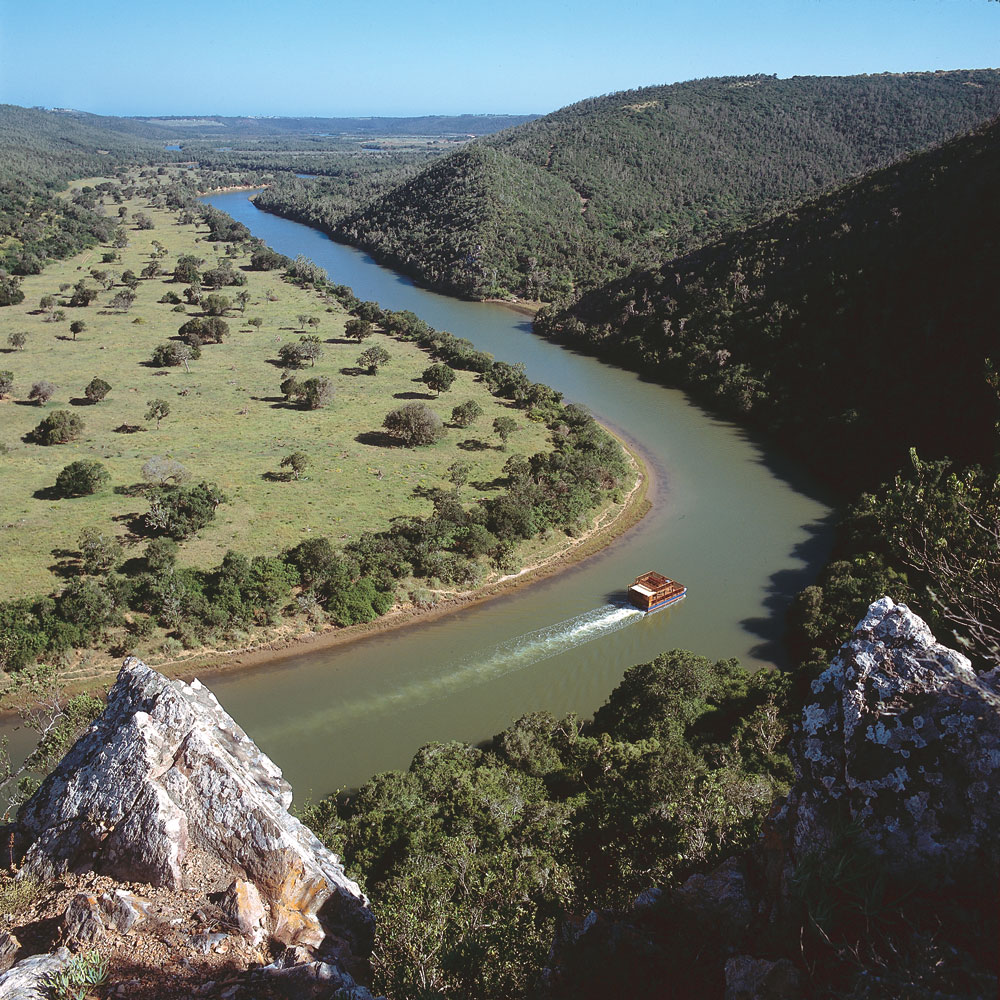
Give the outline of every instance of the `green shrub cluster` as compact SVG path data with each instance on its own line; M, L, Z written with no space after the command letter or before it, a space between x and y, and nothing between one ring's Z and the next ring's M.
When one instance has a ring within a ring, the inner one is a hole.
M782 746L787 729L786 679L763 670L752 677L734 660L714 663L686 651L673 651L632 669L589 725L539 712L528 715L484 745L432 744L419 751L407 771L380 774L359 789L328 799L307 810L306 821L339 854L370 896L376 913L375 988L390 995L495 998L527 995L537 985L562 914L623 903L651 884L665 885L752 842L775 794L791 774Z

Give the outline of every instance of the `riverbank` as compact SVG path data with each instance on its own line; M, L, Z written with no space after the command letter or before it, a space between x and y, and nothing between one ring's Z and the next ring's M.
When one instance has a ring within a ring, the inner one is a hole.
M148 663L166 676L190 680L196 675L205 678L271 665L294 657L356 643L413 625L432 622L533 585L578 565L605 550L641 520L651 508L650 494L656 485L651 470L634 446L615 435L628 457L636 478L623 498L597 512L587 530L575 536L566 536L560 546L515 573L488 580L481 587L466 591L441 591L435 604L421 608L409 603L399 605L373 622L343 628L329 625L317 630L292 631L295 623L288 623L268 634L234 649L199 649L168 661L147 655ZM78 667L64 674L64 690L68 696L82 693L103 694L116 677L120 664L118 658L85 661L94 671L83 675ZM11 719L12 706L8 695L0 696L0 722Z

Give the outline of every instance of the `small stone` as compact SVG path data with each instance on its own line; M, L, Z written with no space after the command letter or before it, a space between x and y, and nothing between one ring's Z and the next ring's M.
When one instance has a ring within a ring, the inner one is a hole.
M65 939L69 944L86 945L92 944L104 938L105 930L98 901L95 897L85 893L79 893L71 901L63 917Z
M6 931L0 931L0 972L4 972L13 965L15 955L21 946L15 935Z
M266 936L267 914L256 886L241 879L235 879L224 894L219 904L220 908L230 921L238 928L239 932L250 940L255 946L260 944Z
M727 960L725 967L725 1000L799 1000L803 996L801 976L798 969L787 959L772 961L765 959L757 959L747 955L739 955Z
M150 903L118 888L114 893L107 893L102 896L100 902L101 908L106 916L106 925L121 934L127 934L136 924L145 920L149 914Z

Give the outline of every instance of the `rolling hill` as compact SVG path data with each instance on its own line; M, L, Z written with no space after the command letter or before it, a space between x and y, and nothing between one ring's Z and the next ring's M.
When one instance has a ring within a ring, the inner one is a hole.
M1000 71L978 70L848 77L769 77L717 78L635 90L594 98L481 140L426 167L422 173L352 212L329 217L319 198L274 192L265 207L301 220L321 222L337 239L356 245L437 288L474 298L509 295L557 302L631 269L693 249L731 230L759 221L847 180L980 124L1000 110Z

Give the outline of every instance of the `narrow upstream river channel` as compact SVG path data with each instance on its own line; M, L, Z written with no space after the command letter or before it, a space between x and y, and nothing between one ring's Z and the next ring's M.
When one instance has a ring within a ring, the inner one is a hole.
M736 656L751 667L782 662L782 615L792 595L811 579L829 547L828 507L819 491L792 466L736 426L708 415L680 393L548 342L530 333L530 320L502 306L462 302L415 287L411 281L313 229L257 210L244 191L205 198L285 255L310 257L359 296L395 310L410 309L433 326L465 337L503 361L525 361L529 378L554 386L637 446L653 475L652 511L634 528L605 551L567 571L484 604L342 647L305 654L273 665L214 678L211 685L224 706L285 772L300 801L361 782L382 769L405 767L416 749L431 740L481 741L532 709L590 714L604 701L627 667L673 647L689 648L713 658ZM621 607L624 587L646 569L657 569L686 583L690 595L679 605L645 617Z

